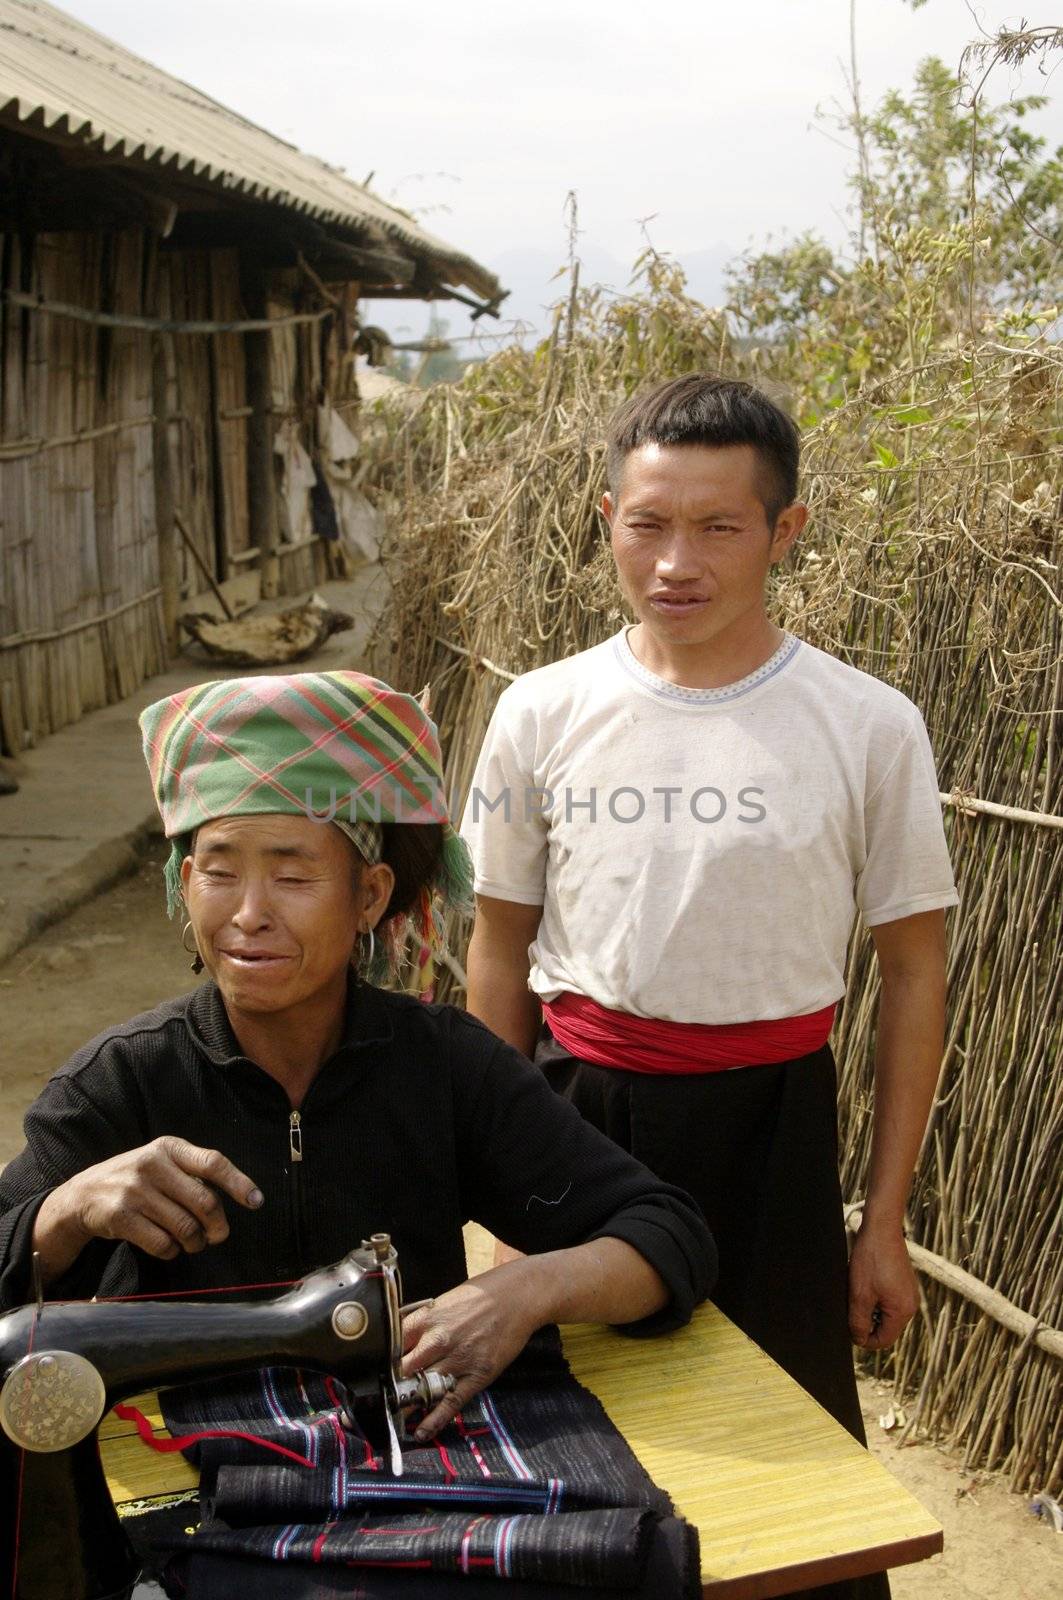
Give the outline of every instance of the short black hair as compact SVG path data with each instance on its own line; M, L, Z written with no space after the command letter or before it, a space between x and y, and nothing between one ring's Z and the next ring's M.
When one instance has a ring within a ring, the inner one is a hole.
M759 463L758 488L769 526L773 526L780 512L797 498L800 436L794 421L762 392L748 382L698 372L678 378L632 396L611 418L607 432L607 475L610 492L616 498L627 454L645 445L722 447L748 445L756 451Z
M384 823L382 827L382 861L392 869L396 880L381 922L412 911L422 889L433 881L442 858L444 840L442 824Z

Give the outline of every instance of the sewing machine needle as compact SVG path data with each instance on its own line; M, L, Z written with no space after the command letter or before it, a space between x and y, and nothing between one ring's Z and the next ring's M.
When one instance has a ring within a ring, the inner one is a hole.
M32 1256L32 1281L34 1297L36 1307L34 1325L35 1331L39 1324L44 1305L43 1288L43 1281L40 1262L40 1256L38 1251L33 1251Z

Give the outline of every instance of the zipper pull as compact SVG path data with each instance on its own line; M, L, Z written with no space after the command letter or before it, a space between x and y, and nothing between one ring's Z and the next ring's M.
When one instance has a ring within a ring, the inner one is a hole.
M289 1136L291 1162L296 1163L302 1162L303 1156L301 1121L299 1110L294 1110L290 1113Z

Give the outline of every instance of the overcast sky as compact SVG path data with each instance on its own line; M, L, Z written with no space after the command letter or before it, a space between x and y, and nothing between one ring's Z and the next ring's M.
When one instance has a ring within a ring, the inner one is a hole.
M373 171L373 187L513 284L518 310L527 315L552 296L548 276L566 257L563 205L569 189L578 192L581 252L592 275L621 284L640 246L639 219L648 217L653 243L690 264L693 286L710 300L719 294L721 262L752 244L813 228L839 240L845 231L847 152L816 125L816 113L845 98L849 0L450 0L179 0L68 0L63 9L274 132L363 180ZM908 87L918 60L935 53L953 67L978 28L1017 24L1020 14L960 0L932 0L915 13L901 0L857 0L858 57L865 102L871 103L890 87ZM1022 79L998 70L993 98L1045 86L1032 68ZM1063 141L1063 92L1040 124L1054 145ZM409 325L422 330L426 313L420 306L408 312ZM454 311L452 333L467 326L464 312Z

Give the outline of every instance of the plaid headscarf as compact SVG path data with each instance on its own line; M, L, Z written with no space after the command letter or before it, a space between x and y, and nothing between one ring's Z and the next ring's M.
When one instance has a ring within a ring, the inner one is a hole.
M416 700L354 670L228 679L191 687L149 706L140 716L145 755L165 833L173 843L165 871L169 915L181 902L180 868L198 826L221 817L283 813L352 823L363 855L373 854L373 833L358 824L439 823L444 828L441 864L410 918L422 940L422 960L437 931L431 890L437 891L445 904L469 910L473 872L468 852L449 822L437 729ZM391 928L393 946L398 949L404 930Z

